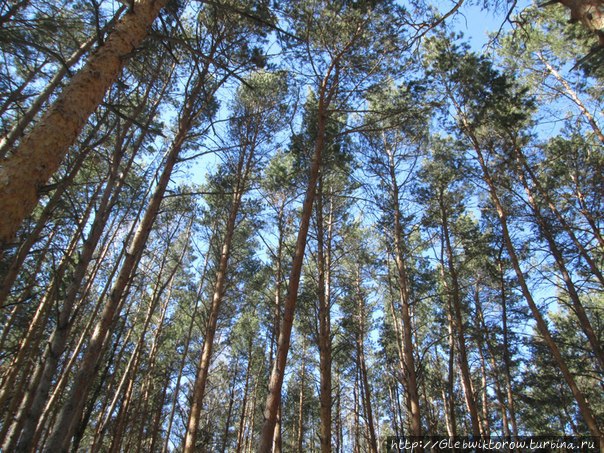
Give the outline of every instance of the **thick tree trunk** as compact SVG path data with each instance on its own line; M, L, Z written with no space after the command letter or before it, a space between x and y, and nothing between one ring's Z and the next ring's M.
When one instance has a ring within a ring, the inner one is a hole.
M0 307L5 304L15 281L21 270L22 266L35 243L40 239L40 234L50 219L55 209L61 201L66 190L77 175L87 157L92 149L89 145L101 126L101 122L98 122L84 142L83 148L76 158L67 174L59 183L39 216L36 220L35 226L20 245L17 252L13 258L0 286ZM6 329L3 330L3 338Z
M38 113L42 107L59 85L72 67L81 59L84 54L90 50L95 43L99 42L100 36L96 35L91 37L86 41L68 58L60 65L56 73L27 110L19 119L6 136L0 139L0 159L5 157L7 151L13 146L16 141L24 132L27 127ZM123 4L116 12L114 16L99 32L103 33L112 28L117 20L127 7Z
M12 239L24 219L34 208L40 196L39 190L57 170L69 147L73 144L88 118L97 107L108 89L117 78L130 53L138 47L147 34L149 28L168 0L142 0L135 3L134 8L120 21L103 46L89 58L88 62L74 77L55 102L14 151L12 155L3 161L0 167L0 210L3 214L0 220L0 249Z

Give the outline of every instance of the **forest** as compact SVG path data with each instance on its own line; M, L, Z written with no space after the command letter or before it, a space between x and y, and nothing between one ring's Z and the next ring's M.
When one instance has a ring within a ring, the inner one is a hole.
M521 436L600 436L604 435L604 0L555 0L539 4L512 0L0 0L0 450L6 452L379 452L391 436L460 436L514 438ZM482 42L471 39L488 19L495 24Z

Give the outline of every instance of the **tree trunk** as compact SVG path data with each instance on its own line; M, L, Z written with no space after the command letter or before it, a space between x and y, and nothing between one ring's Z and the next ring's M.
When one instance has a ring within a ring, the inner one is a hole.
M563 375L565 380L578 404L579 410L592 436L600 437L601 433L592 411L583 393L579 388L550 332L546 322L540 312L528 287L508 229L507 214L497 194L496 187L477 141L473 136L471 136L481 169L497 214L501 224L503 240L522 291L524 297L536 322L536 326L544 341L550 350L554 359Z
M184 340L184 349L178 370L178 375L176 381L170 414L166 431L164 445L163 443L162 453L167 453L169 446L171 432L174 417L178 403L178 399L180 391L182 377L186 362L191 342L192 333L194 328L200 301L201 301L207 272L210 254L209 249L205 256L205 258L202 273L200 277L196 293L194 309L191 314L186 336Z
M499 378L499 371L500 367L496 364L497 357L488 327L484 319L479 289L481 279L477 279L475 286L474 299L476 310L476 328L479 335L477 336L478 346L481 351L483 348L483 344L486 344L487 351L490 358L491 368L495 390L499 407L501 414L501 418L502 430L505 437L510 437L512 434L509 428L509 422L506 408L504 395L501 386ZM483 384L483 405L487 405L486 386L486 381ZM481 352L481 362L484 362L484 356ZM483 376L486 376L486 372L483 372ZM485 368L487 366L481 365Z
M579 320L579 324L590 345L599 365L600 371L604 373L604 351L601 346L598 336L591 323L581 301L575 285L566 266L564 258L557 244L550 227L549 223L543 215L541 209L532 192L521 169L516 173L524 188L530 206L542 236L547 243L566 287L567 293L571 301L573 310Z
M442 188L438 197L444 246L447 257L446 263L442 263L447 268L451 282L450 288L445 277L444 281L445 286L449 291L449 295L453 312L452 316L457 336L457 344L459 355L459 362L466 405L470 416L473 437L479 437L481 433L478 409L476 402L467 354L464 323L462 315L461 298L461 294L454 254L449 227L448 213L445 205Z
M228 264L231 252L231 247L242 197L246 189L248 177L252 169L254 157L254 138L251 138L251 145L244 146L239 157L236 174L237 182L233 194L218 266L210 310L206 327L202 351L192 395L192 403L188 423L184 451L190 453L195 452L199 422L212 355L213 343L217 327L219 312L224 296L227 280Z
M504 245L502 244L498 260L502 313L503 357L504 373L508 405L508 409L510 416L510 421L512 428L512 433L515 438L517 438L519 434L517 423L515 407L515 403L512 386L511 368L511 364L509 346L509 339L507 323L507 307L506 286L505 275L503 265L503 261L501 255L503 252Z
M71 56L61 63L56 73L27 110L5 136L0 141L0 159L4 157L7 152L22 135L27 127L38 113L42 107L63 80L71 68L81 59L84 54L90 50L95 43L99 42L101 38L98 34L91 37L80 46ZM125 10L126 6L122 5L115 13L113 18L98 32L103 33L112 28L117 20Z
M357 269L357 275L355 281L357 300L357 306L358 328L356 332L356 340L357 354L359 369L363 390L363 399L366 415L369 434L369 450L374 453L378 452L377 436L375 431L374 420L371 398L371 389L370 389L365 357L364 352L365 322L365 305L364 298L361 286L361 280L360 269Z
M601 286L604 287L604 277L599 266L594 258L591 254L579 240L571 227L551 198L548 190L544 189L539 179L527 161L526 158L519 147L515 147L514 152L520 168L528 174L533 184L539 195L547 204L549 209L554 215L564 230L568 235L593 274L598 280Z
M248 361L246 372L246 378L243 393L242 405L237 438L236 453L240 453L244 445L246 413L247 407L249 387L249 383L251 375L252 364L251 347L250 347Z
M135 271L158 213L160 205L171 176L175 164L189 129L191 117L180 123L181 127L173 142L166 158L164 168L144 216L133 239L132 245L127 253L108 300L96 325L87 349L82 359L79 369L69 396L62 408L49 440L45 451L51 452L62 451L67 445L73 433L74 423L80 416L87 393L94 374L94 370L103 350L103 345L109 333L112 324L124 301L126 289Z
M402 224L399 201L399 187L396 174L393 152L388 151L388 165L390 181L390 188L392 192L393 226L395 261L398 273L398 282L402 321L402 335L403 343L402 347L404 368L403 373L410 416L410 436L422 436L420 409L420 404L415 365L412 322L411 317L411 294L404 256L403 247Z
M32 212L40 196L39 190L57 170L69 147L73 144L88 118L97 107L108 89L116 80L129 55L138 47L147 34L149 28L168 0L140 0L135 6L117 25L103 46L89 58L88 62L74 77L55 102L14 151L12 155L3 161L0 170L0 210L3 214L0 220L0 249L12 239L26 216Z
M316 206L317 244L317 252L318 286L317 290L318 302L318 330L317 334L319 354L320 382L320 429L319 434L322 453L331 453L332 423L332 397L331 393L332 381L331 368L332 364L330 306L330 268L330 248L331 222L328 223L328 231L325 232L323 214L323 177L321 171L317 183Z
M226 419L221 451L224 453L227 452L228 443L230 430L230 426L235 398L236 383L238 370L238 361L237 361L233 370L233 378L230 387L229 396L229 400Z
M258 450L259 453L270 453L272 449L272 440L279 405L289 347L300 278L306 245L307 237L322 157L323 149L325 145L325 131L328 114L329 100L333 94L335 87L327 88L330 72L328 74L323 80L319 97L317 135L310 170L306 195L303 205L300 224L297 237L294 256L290 273L287 295L284 302L283 317L279 334L276 356L269 380L269 388L264 411L264 422Z
M307 341L303 340L302 361L300 372L300 386L298 402L298 416L297 439L296 444L298 453L303 453L304 425L304 398L305 390L306 346L306 342Z

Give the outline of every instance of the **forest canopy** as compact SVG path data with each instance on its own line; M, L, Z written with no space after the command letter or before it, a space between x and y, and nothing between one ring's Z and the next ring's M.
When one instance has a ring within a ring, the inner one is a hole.
M0 449L7 452L118 451L377 452L391 436L590 436L604 435L604 117L604 2L600 0L559 0L535 4L513 1L279 0L0 0ZM477 12L496 23L482 46L463 33L470 21L473 34L482 20Z

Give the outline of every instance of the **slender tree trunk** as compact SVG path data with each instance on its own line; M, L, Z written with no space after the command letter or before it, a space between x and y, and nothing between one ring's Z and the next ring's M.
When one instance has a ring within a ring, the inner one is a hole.
M503 357L504 373L506 388L508 407L513 436L517 438L519 434L517 423L515 407L515 403L512 386L511 367L509 344L509 339L507 323L507 308L506 285L502 256L504 245L502 244L498 260L500 289L502 310L502 324L503 346Z
M323 176L319 174L316 198L317 248L318 288L317 293L319 306L318 311L318 341L320 377L320 440L322 453L331 453L332 426L332 394L331 355L330 302L329 267L330 231L326 233L324 228L323 209ZM327 244L324 243L327 238ZM331 224L328 228L331 229Z
M476 310L476 328L479 333L477 337L478 347L482 350L485 343L490 359L491 367L496 396L501 414L501 418L502 430L505 437L509 437L512 435L509 428L509 422L505 402L505 398L500 384L499 373L500 366L497 366L496 360L497 358L489 330L484 319L480 297L480 293L479 288L481 279L477 279L475 286L474 299ZM483 405L487 405L486 381L483 384ZM481 353L481 361L484 361L484 355ZM486 376L486 372L483 372L483 376ZM485 368L487 366L481 365Z
M538 58L550 73L561 85L565 94L578 107L581 113L590 126L600 142L604 145L604 134L596 122L593 116L581 100L576 92L572 88L566 79L564 79L561 75L550 63L543 54L541 51L535 53Z
M224 453L227 452L230 428L235 397L236 384L238 369L238 361L237 361L233 370L233 378L230 387L229 396L229 400L226 419L221 451Z
M448 334L449 350L447 374L447 400L447 405L450 422L451 436L457 436L457 425L455 397L454 393L455 383L455 340L453 316L451 307L449 305L448 324Z
M210 254L209 249L206 254L202 272L200 277L195 299L195 305L191 315L186 337L184 340L184 349L178 370L178 375L176 381L171 409L166 432L164 444L162 449L162 453L167 453L171 434L174 417L178 403L178 399L180 391L182 376L185 366L191 342L192 333L194 328L200 301L201 300L207 272Z
M368 374L365 357L364 350L365 322L365 317L364 298L361 286L361 282L360 269L357 269L357 274L355 282L357 297L357 309L358 325L356 342L359 370L363 387L364 403L369 434L369 443L370 451L374 453L378 452L377 436L375 431L374 420L371 398L371 390L369 384Z
M336 435L336 450L338 453L342 453L343 449L343 441L344 437L343 435L344 423L342 415L342 390L341 375L339 371L336 371L336 387L337 391L336 400L336 423L335 427Z
M241 413L239 423L238 433L237 440L236 449L236 453L240 453L244 445L245 431L245 426L247 405L248 399L249 385L251 374L252 364L251 347L250 347L246 372L246 378L243 393Z
M102 47L90 57L86 65L77 73L52 106L22 141L9 158L5 159L0 167L0 210L3 214L0 220L0 249L12 239L24 219L34 208L40 196L39 190L57 170L69 147L73 144L89 117L99 104L107 91L117 78L130 53L138 47L147 34L149 28L168 0L140 0L135 6L118 24Z
M583 332L587 338L599 365L601 372L604 372L604 351L601 346L598 336L594 329L582 304L577 290L568 270L563 256L552 233L550 226L543 214L530 188L521 169L517 174L525 190L529 204L539 227L541 235L547 243L566 287L568 295L571 301L573 310L579 320L579 324Z
M583 393L579 388L548 328L547 324L540 312L527 284L508 229L507 214L497 194L496 187L477 141L474 137L470 135L473 143L484 178L501 224L503 240L522 291L524 297L531 311L538 330L549 349L576 401L580 412L592 436L597 437L602 435L592 411Z
M295 247L295 252L290 273L287 295L285 299L283 317L279 334L276 356L269 379L269 388L264 411L264 422L258 449L258 453L270 453L272 449L272 440L279 405L289 347L300 278L305 251L308 231L310 223L323 151L325 144L325 131L328 114L329 101L335 91L335 85L328 89L328 83L331 70L323 80L319 97L317 134L312 158L306 195L303 205L300 224Z
M298 402L298 415L297 438L296 442L297 448L297 453L303 453L304 427L304 408L305 384L306 358L306 342L307 341L303 340L302 357L302 362L300 372L300 386Z
M582 258L585 260L594 276L598 279L600 285L604 287L604 277L599 266L592 255L579 240L574 232L573 228L569 224L555 204L552 200L549 193L542 185L536 174L528 163L524 155L519 147L515 147L514 151L520 168L528 174L538 194L547 204L550 211L556 218L577 249Z
M255 137L253 137L250 145L244 147L240 155L236 173L237 181L233 194L219 261L215 281L211 305L204 337L204 341L199 365L192 395L192 403L188 423L184 449L185 453L191 453L195 451L199 422L212 355L213 343L216 331L220 308L222 304L227 281L228 264L231 253L231 247L242 197L246 189L248 177L252 169L254 157L254 147Z
M358 393L358 372L355 372L353 391L353 431L354 435L353 440L353 453L361 453L360 436L360 429Z
M446 278L444 280L445 286L449 291L449 296L451 300L455 330L457 334L457 344L459 355L460 372L462 377L462 385L464 392L466 405L470 416L473 437L479 437L481 433L478 409L472 382L466 346L464 322L463 321L461 302L461 293L449 227L448 215L445 204L442 190L440 190L438 197L444 246L447 257L446 264L451 283L450 288Z
M399 187L396 174L393 152L388 151L388 165L390 181L390 188L392 192L393 224L395 260L398 273L398 280L399 294L401 305L403 349L403 359L404 367L403 372L410 415L410 435L415 436L422 436L419 396L415 366L411 313L411 294L403 250L402 224L399 201Z
M181 126L167 155L164 168L144 216L133 239L132 245L126 255L119 274L90 340L88 347L82 359L79 369L69 396L62 408L49 440L45 451L50 452L62 451L67 445L73 433L75 420L80 416L87 393L94 374L94 370L103 350L103 346L112 324L124 301L126 289L135 271L158 213L160 205L171 177L172 171L178 159L178 156L190 127L192 118L185 114L181 122Z
M258 399L258 395L259 379L256 379L254 385L253 395L251 408L250 412L251 416L248 426L249 426L247 433L246 442L247 440L246 451L251 452L254 444L254 432L255 422L256 408ZM258 376L262 375L262 373L259 373Z

